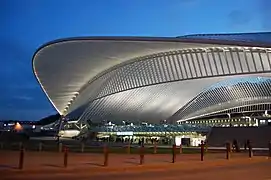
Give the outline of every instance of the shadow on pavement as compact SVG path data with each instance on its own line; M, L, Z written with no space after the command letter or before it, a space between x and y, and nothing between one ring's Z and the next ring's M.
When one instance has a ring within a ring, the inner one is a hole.
M18 167L7 165L0 164L0 169L18 169Z
M85 163L88 165L92 165L100 167L103 167L103 165L99 163Z
M140 163L138 162L128 161L124 161L124 163L129 164L138 165Z
M135 157L131 157L127 159L135 160L133 159L139 159Z
M63 166L52 164L42 164L42 166L51 167L57 168L61 168Z

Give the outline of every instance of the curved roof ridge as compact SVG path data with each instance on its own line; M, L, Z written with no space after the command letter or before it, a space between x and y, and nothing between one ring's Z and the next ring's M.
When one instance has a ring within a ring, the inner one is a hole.
M204 33L190 34L181 36L177 36L178 38L181 37L190 37L205 36L221 36L228 35L226 36L242 35L267 35L265 34L271 35L271 32L265 31L267 32L253 32L245 33L247 32L235 33L213 33L207 34L209 33Z
M228 34L224 33L218 34L199 34L180 36L176 38L183 39L188 39L207 40L225 40L233 42L244 42L265 43L270 44L271 42L271 32L255 32L251 33L232 33Z

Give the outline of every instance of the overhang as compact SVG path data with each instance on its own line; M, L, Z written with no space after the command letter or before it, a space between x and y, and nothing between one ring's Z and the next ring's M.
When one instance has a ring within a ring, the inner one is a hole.
M138 37L88 37L84 38L71 38L54 41L47 44L38 49L33 58L33 70L42 88L48 97L52 104L60 114L65 115L71 112L70 109L75 110L87 102L79 100L75 103L77 99L86 99L90 96L89 92L84 94L85 89L89 87L98 79L107 73L113 70L140 59L142 57L150 56L161 53L179 51L183 49L210 48L241 47L251 47L264 48L271 47L269 43L263 42L239 40L237 41L233 39L224 40L208 38L186 37L171 38L171 37L164 38Z

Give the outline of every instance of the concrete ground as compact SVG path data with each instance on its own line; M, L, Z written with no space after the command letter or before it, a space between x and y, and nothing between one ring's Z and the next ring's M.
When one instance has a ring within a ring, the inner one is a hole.
M184 179L192 180L197 179L229 179L233 180L237 179L256 180L271 180L271 160L261 156L254 157L250 159L247 154L232 154L231 160L225 160L225 153L207 154L203 162L201 162L199 154L189 154L177 155L177 162L173 164L171 155L166 154L164 155L145 155L145 162L143 165L139 165L139 155L117 154L109 154L109 158L108 167L103 167L104 158L102 154L92 154L70 153L68 159L68 168L63 168L63 153L35 152L25 152L25 162L23 170L18 170L19 152L17 151L0 151L0 179L25 179L29 180L33 179L54 179L65 178L65 180L73 179L77 178L82 179L99 179L104 178L110 180L120 180L128 179L132 180L139 179L161 179L165 180Z

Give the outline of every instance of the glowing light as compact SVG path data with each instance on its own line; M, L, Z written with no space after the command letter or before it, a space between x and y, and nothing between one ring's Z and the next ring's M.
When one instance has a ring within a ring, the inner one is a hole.
M23 129L23 128L20 123L17 122L14 127L14 130L18 131L22 131Z

